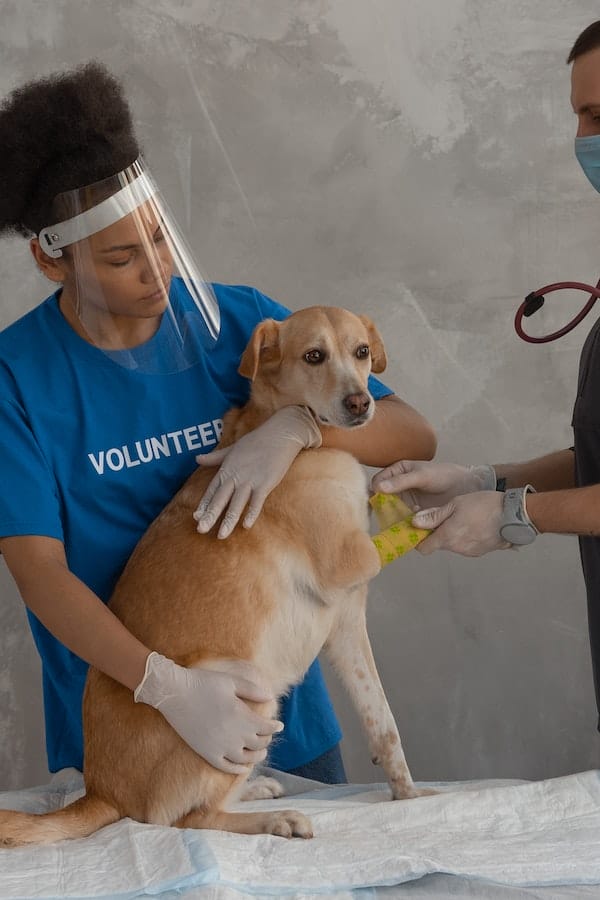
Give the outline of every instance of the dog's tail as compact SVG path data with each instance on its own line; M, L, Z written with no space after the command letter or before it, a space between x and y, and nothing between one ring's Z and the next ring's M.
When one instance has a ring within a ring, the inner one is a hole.
M101 828L118 820L122 817L115 807L103 800L92 795L85 795L62 809L42 814L32 814L9 810L0 810L0 848L12 848L32 844L46 844L61 840L86 837Z

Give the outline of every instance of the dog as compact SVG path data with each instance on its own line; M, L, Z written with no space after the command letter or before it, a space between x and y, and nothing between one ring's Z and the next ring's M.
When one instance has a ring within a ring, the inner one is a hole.
M193 514L213 474L210 469L199 467L150 526L132 554L110 600L110 608L142 643L186 667L202 665L225 670L230 658L253 663L279 698L299 682L322 648L348 690L366 732L373 761L383 767L394 801L433 792L414 787L397 729L378 676L367 633L365 612L368 582L380 572L380 559L368 533L368 494L365 470L348 452L321 448L302 451L267 501L252 529L237 528L226 540L197 532ZM126 816L143 823L311 838L313 825L297 811L229 812L227 804L241 796L247 776L223 773L193 751L154 708L134 701L131 691L96 669L89 668L83 703L85 796L61 810L39 815L0 810L0 846L6 847L84 837ZM375 404L368 390L368 375L385 370L386 356L382 340L371 319L336 307L310 307L294 313L282 322L266 319L255 328L238 370L252 382L249 403L226 413L221 446L226 446L261 424L281 406L300 404L309 408L320 422L341 428L361 427L372 418ZM263 716L276 716L275 702L250 704ZM261 795L277 796L277 782L266 780Z

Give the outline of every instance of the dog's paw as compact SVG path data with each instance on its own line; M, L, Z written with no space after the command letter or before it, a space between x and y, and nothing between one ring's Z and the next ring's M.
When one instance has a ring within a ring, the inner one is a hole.
M424 796L431 796L439 794L440 792L432 788L418 788L414 785L405 786L392 786L392 800L403 800L412 799Z
M257 800L278 798L284 795L284 790L282 786L276 779L265 776L258 776L245 784L240 799L243 801Z
M299 837L306 839L313 837L312 823L306 816L299 812L291 810L283 810L270 816L265 828L265 833L268 833L286 838Z

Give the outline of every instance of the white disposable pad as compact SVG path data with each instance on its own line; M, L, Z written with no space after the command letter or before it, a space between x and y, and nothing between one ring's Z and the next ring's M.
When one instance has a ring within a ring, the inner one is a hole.
M441 785L441 795L391 803L386 785L350 785L315 789L315 783L289 778L287 784L302 792L277 800L238 803L245 811L277 808L297 808L312 818L315 836L312 840L288 840L268 835L247 836L223 832L187 830L144 825L125 819L89 837L48 846L0 851L0 897L4 900L75 898L194 897L306 897L315 895L375 897L384 886L403 884L433 873L445 873L461 879L476 879L482 886L476 896L487 897L484 885L540 886L599 885L595 890L600 897L600 773L592 771L539 782L479 782ZM0 794L0 807L39 812L63 805L82 793L80 777L75 776L40 788Z

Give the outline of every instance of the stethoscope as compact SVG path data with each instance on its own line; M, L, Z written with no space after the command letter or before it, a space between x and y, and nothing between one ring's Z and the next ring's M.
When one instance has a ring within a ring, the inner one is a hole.
M514 322L514 326L517 333L523 340L532 343L546 343L562 337L576 327L590 311L594 304L600 297L600 279L595 287L584 283L576 282L560 282L547 285L529 294L518 308ZM522 327L522 320L531 316L541 308L545 301L545 295L562 289L580 290L590 295L588 300L578 315L562 328L548 335L536 337L526 334Z

